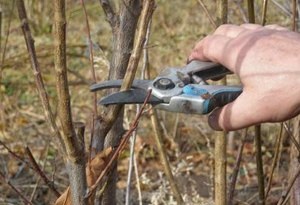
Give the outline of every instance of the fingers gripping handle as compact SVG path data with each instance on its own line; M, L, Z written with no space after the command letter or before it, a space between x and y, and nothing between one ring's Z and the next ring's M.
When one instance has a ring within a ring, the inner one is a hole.
M225 105L235 100L242 92L242 88L237 86L228 86L206 85L190 85L192 84L185 86L183 90L184 93L190 95L196 95L202 98L203 99L202 110L202 114L207 114L214 110L215 108L224 106Z

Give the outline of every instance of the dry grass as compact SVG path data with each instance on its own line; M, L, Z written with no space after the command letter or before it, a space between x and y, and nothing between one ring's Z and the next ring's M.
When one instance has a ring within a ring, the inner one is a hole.
M54 142L52 142L53 136L49 136L49 129L45 122L41 106L36 91L28 57L16 12L14 8L4 62L2 66L2 77L0 87L0 139L18 154L24 156L24 145L28 145L33 151L35 157L44 169L46 174L50 177L54 175L56 185L61 192L68 184L67 178L61 157L58 152ZM165 138L167 151L176 177L179 181L185 201L189 204L210 203L211 189L212 152L214 133L207 125L205 116L194 116L179 114L178 134L174 139L175 114L162 112L161 121L165 126L167 134L171 137ZM149 49L151 72L152 77L165 67L184 65L187 57L193 46L199 39L213 31L213 27L209 22L197 1L168 0L158 0L153 21ZM68 61L70 88L72 99L72 108L74 120L85 122L87 126L86 135L88 139L92 111L92 97L88 88L92 78L89 67L87 41L85 30L84 17L81 6L77 1L68 0L67 11L68 25ZM175 204L174 200L170 194L168 183L162 173L148 119L144 118L139 129L139 134L136 151L138 157L142 188L145 203L162 204ZM27 0L27 6L37 52L52 105L55 111L56 99L52 47L52 15L51 5L47 1ZM39 182L39 177L11 156L0 145L0 170L27 196L31 195L37 185L33 201L37 204L48 204L55 199L46 186ZM96 73L98 81L106 79L107 73L107 62L111 54L111 31L97 0L86 2L89 20L91 24L92 38L95 44L95 57L97 61ZM256 193L255 160L253 156L253 147L251 140L246 145L237 186L238 194L237 199L244 201L250 199L252 195ZM263 148L265 171L269 170L274 152L274 139L279 129L277 125L270 124L263 126ZM282 159L274 179L274 187L280 192L285 183L288 166L287 159L287 144L283 144ZM285 26L291 26L290 19L270 2L267 21L268 25L275 23ZM15 193L10 190L4 182L0 180L0 204L19 204L20 200ZM3 50L12 1L0 0L0 8L3 12L1 54ZM239 1L230 1L229 22L237 24L244 23L242 10L234 3ZM119 168L120 174L119 186L120 195L124 194L124 184L126 180L127 162L126 151L121 159ZM231 173L236 153L236 148L228 157L228 172ZM204 1L213 17L215 9L214 5L208 1ZM236 131L235 135L234 148L240 143L240 133ZM260 1L256 1L258 17L261 12ZM274 191L271 196L278 197L278 193ZM241 2L241 7L245 8L245 4ZM250 130L250 139L254 133ZM282 6L285 1L279 1Z

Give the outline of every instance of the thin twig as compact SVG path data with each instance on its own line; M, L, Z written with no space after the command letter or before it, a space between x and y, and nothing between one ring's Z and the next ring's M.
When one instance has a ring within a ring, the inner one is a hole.
M136 130L135 130L132 135L130 139L130 150L129 165L127 177L126 192L125 201L125 205L129 205L130 203L130 195L131 183L132 173L134 161L134 155L135 157L134 150L136 140L137 132ZM137 113L139 113L139 104L137 107Z
M134 131L130 142L130 152L129 165L128 172L126 189L125 204L128 205L130 204L130 198L131 182L133 166L135 166L135 170L137 171L137 167L135 155L134 150L137 135L137 131ZM147 30L143 47L143 65L141 75L141 79L145 79L145 72L147 72L149 65L149 61L148 50L147 48L150 34L151 22L151 18L147 26ZM139 202L142 203L141 192L139 191ZM140 105L137 105L136 112L137 113L139 113L140 107ZM138 188L138 190L140 190L140 184L137 184ZM136 173L136 177L138 180L138 173Z
M56 196L57 197L61 196L60 195L60 194L55 187L53 181L49 180L48 178L39 166L33 156L31 151L27 145L25 149L25 150L34 169L39 175L45 183Z
M13 17L14 12L13 12L15 5L15 0L13 0L12 3L12 7L9 13L11 14L9 15L7 23L8 23L6 34L5 43L4 41L3 52L1 49L0 51L2 51L1 61L0 70L0 82L2 78L2 70L4 66L4 63L6 54L6 50L9 37L10 33L10 29L11 21ZM1 25L2 27L2 15L1 16ZM0 31L0 36L1 34L1 33ZM0 29L1 32L1 29L0 27ZM2 43L1 40L0 42ZM2 12L0 13L2 14Z
M207 8L202 0L198 0L198 1L200 5L204 11L210 22L214 28L217 28L217 26L214 20L210 14Z
M227 147L226 145L227 141L226 137L227 133L225 131L223 132L216 132L215 141L215 157L214 155L215 161L215 175L214 180L215 192L214 196L215 202L216 205L225 205L227 201L226 196L227 198L227 185L226 174L227 158L226 160ZM226 0L217 0L217 24L220 25L228 22L228 1ZM226 85L226 77L222 79L221 83L222 85Z
M37 190L41 180L41 176L39 176L35 184L32 192L30 197L30 201L33 201ZM42 170L46 170L45 169L47 159L47 155L49 150L49 144L51 143L48 143L46 149L45 149L46 151L44 152L46 156L44 156L43 164L42 169ZM40 158L41 160L41 157Z
M65 153L65 148L63 145L62 137L55 121L55 118L51 109L48 96L45 88L43 80L41 75L41 71L37 58L34 43L34 41L32 37L29 25L23 0L16 0L16 4L18 9L19 18L21 22L22 31L24 36L27 48L30 58L36 85L46 118L50 126L51 130L51 135L56 137L60 140L60 144L59 148L61 149L62 153Z
M174 125L172 135L173 135L172 138L176 140L179 134L178 132L179 128L178 130L179 122L179 115L181 114L177 113L176 113Z
M81 0L81 2L85 18L86 24L86 33L88 38L89 44L89 58L91 66L91 71L93 80L93 84L97 82L94 64L94 59L93 44L92 40L91 35L88 17L85 5L84 0ZM91 150L94 137L95 120L96 122L95 116L98 116L97 103L97 92L94 92L93 95L93 106L94 104L93 111L91 129L92 130L91 134L91 138L89 148L89 156L88 160L90 161L92 156L92 150Z
M206 133L203 132L203 129L199 124L196 126L198 130L200 133L200 135L204 137L206 141L206 146L208 149L210 165L213 166L214 158L214 154L213 149L212 147L210 138L208 137ZM213 184L214 184L215 169L212 169L210 172L210 183ZM214 186L210 186L210 190L212 194L212 198L214 198L214 195L215 191Z
M139 203L139 205L142 205L143 203L142 196L141 185L139 177L138 167L137 164L137 159L135 154L134 156L134 166L136 181L136 185L138 193Z
M278 1L274 0L270 1L274 4L276 5L274 6L277 6L281 12L282 11L286 16L290 17L291 16L291 12L286 8L279 3Z
M92 114L92 116L91 120L92 118L91 127L90 140L88 150L89 155L88 160L89 161L91 161L92 158L94 153L93 147L94 137L95 124L97 119L96 120L94 114Z
M261 136L261 125L256 125L255 128L255 151L256 157L257 173L258 183L259 195L259 199L258 204L263 205L265 204L265 200L264 185L264 174L263 169L262 154L261 145L262 147Z
M261 137L261 125L259 124L260 125L255 125L255 147L256 163L257 173L259 198L258 204L263 205L265 204L265 196L264 177L264 173L263 166L261 144L262 144ZM254 6L254 2L248 2L249 10L249 20L250 23L254 23L255 21ZM267 7L268 0L264 0L263 4L263 8L262 19L261 23L264 27L266 21L266 17ZM254 22L250 22L250 19L252 21ZM250 14L251 15L251 19L250 18ZM252 11L250 11L251 8Z
M110 24L112 28L114 28L116 23L116 18L117 18L113 8L110 2L108 1L110 0L100 0L100 3L104 11L108 21Z
M2 45L2 10L0 7L0 51L1 53ZM0 75L0 82L1 80L1 73ZM1 62L1 66L2 68L2 64Z
M228 0L217 0L217 25L219 25L227 23L228 19Z
M277 205L281 205L287 202L284 201L287 199L287 198L294 184L298 177L299 175L300 177L300 166L298 166L298 168L295 173L295 174L292 178L290 183L287 187L287 190L282 194L280 199L277 204Z
M22 199L24 204L27 205L29 205L27 204L33 205L31 201L24 196L20 190L16 187L8 180L6 180L6 178L4 174L0 171L0 179L1 177L3 182L4 180L10 188L16 192L18 196L20 196Z
M286 131L287 131L288 135L292 142L295 146L297 149L300 155L300 145L296 139L293 134L290 130L286 122L283 123L283 124Z
M298 168L300 168L300 163L299 165L300 159L300 155L299 151L295 145L293 144L291 144L290 149L290 157L289 176L289 182L293 181L294 180L293 177L297 172ZM290 200L289 200L291 204L300 204L300 176L298 175L299 176L295 179L293 188L292 189L290 192ZM293 138L296 140L294 141L300 143L300 120L299 116L297 117L296 117L291 121L290 121L293 127L292 126L293 134ZM288 201L287 199L284 201Z
M49 180L43 172L39 167L32 155L31 152L27 146L26 149L25 149L31 163L31 164L29 163L20 156L18 155L14 152L4 143L0 140L0 144L15 158L20 161L24 163L31 169L37 173L43 180L46 185L54 192L57 197L61 196L60 195L60 193L56 190L54 186L53 181Z
M292 0L292 30L295 31L297 30L297 0Z
M236 183L238 174L240 169L240 165L242 157L243 149L246 142L247 130L249 129L245 128L242 135L242 141L239 147L237 156L235 165L234 167L232 176L231 181L229 187L228 199L228 203L229 205L233 204L233 200L235 188Z
M167 158L167 156L163 146L163 142L162 138L163 134L162 128L159 123L157 115L156 110L152 109L150 112L150 115L153 128L155 134L154 135L160 158L161 162L163 165L164 171L169 181L171 189L178 204L184 204L182 197L177 184L172 173L169 162Z
M0 144L15 158L21 161L22 162L26 163L27 165L27 163L24 159L23 157L22 159L22 157L18 155L9 148L5 143L0 140ZM30 165L29 167L31 167Z
M243 22L248 23L249 21L247 17L246 11L245 10L242 4L243 4L244 1L242 0L235 0L234 2L238 8L238 9L243 20Z
M124 77L124 79L123 83L121 87L121 90L126 90L130 88L134 79L138 64L144 44L146 33L147 35L147 28L150 21L155 8L155 1L153 0L146 0L144 4L143 5L143 9L141 15L141 20L140 27L138 30L137 38L140 39L136 44L129 60L127 71Z
M83 10L85 19L86 27L86 34L88 38L89 44L89 58L91 66L91 70L93 81L93 83L95 83L97 82L95 70L94 65L94 58L93 47L93 43L92 41L90 29L88 17L85 5L84 0L80 0ZM97 110L97 92L95 92L93 93L94 103L94 115L96 116L98 115Z
M263 0L263 8L262 17L261 24L264 26L266 22L266 16L267 10L268 0Z
M271 171L268 182L265 195L265 200L266 202L269 193L271 189L272 181L274 173L274 171L279 160L280 147L282 139L283 133L283 123L281 123L279 135L277 135L276 142L276 148L275 153L272 164Z
M255 23L255 13L254 4L254 0L247 0L248 15L248 19L249 23Z
M142 114L151 95L151 90L149 90L146 98L143 105L142 106L139 113L137 115L131 127L130 128L122 138L122 139L119 145L113 154L111 158L104 169L103 170L100 175L97 179L94 185L91 186L85 197L86 198L87 198L92 195L100 183L103 178L108 172L113 164L121 152L124 150L127 143L131 135L136 129L138 125L140 117L142 116Z

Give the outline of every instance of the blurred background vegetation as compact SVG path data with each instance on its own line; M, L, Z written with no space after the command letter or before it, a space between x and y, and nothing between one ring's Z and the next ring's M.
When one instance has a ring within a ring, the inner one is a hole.
M0 60L1 64L0 87L0 140L15 152L22 156L26 145L30 147L35 157L48 175L54 177L56 185L61 192L68 184L67 175L61 158L49 132L49 128L44 119L44 114L37 94L29 59L16 10L14 0L0 0L1 22ZM166 131L165 144L174 174L179 182L186 204L198 204L202 202L210 203L212 195L212 171L214 132L208 127L205 116L197 116L160 112L161 122ZM181 66L185 64L188 55L196 42L214 30L214 29L197 0L184 1L180 0L157 0L157 7L154 13L148 50L150 58L150 70L152 78L161 70L170 66ZM69 77L73 117L77 121L81 121L87 124L87 133L89 133L91 121L93 100L89 90L92 79L89 60L88 45L84 15L80 2L76 0L67 0L67 45ZM136 149L143 199L145 204L175 204L169 189L169 185L162 172L162 168L158 158L148 119L144 117L138 131L138 138ZM26 7L42 73L53 109L55 110L57 99L55 87L53 56L53 42L52 29L53 17L51 1L41 0L25 0ZM0 144L0 171L6 174L7 178L28 196L32 195L32 199L35 204L50 204L56 199L48 190L47 186L40 182L39 177L26 167L24 163L16 161ZM98 0L91 0L85 2L91 29L91 33L93 42L97 77L98 81L107 79L108 69L108 64L111 54L111 30ZM253 132L251 128L245 148L236 189L237 191L236 203L255 204L257 197L257 184L253 143ZM291 27L291 2L284 0L269 1L267 15L267 24L278 24L282 26ZM274 190L269 198L270 203L277 200L287 182L288 160L288 151L289 143L286 139L282 146L281 158L273 183ZM268 124L263 126L263 157L265 172L268 173L274 153L275 137L278 133L279 128L278 124ZM246 1L240 0L229 0L229 14L228 19L230 23L239 24L247 22L247 12ZM241 132L229 133L233 141L229 141L228 168L229 178L232 171L238 146L241 141ZM128 160L126 151L121 158L119 167L120 175L118 186L119 190L120 204L123 204ZM17 204L21 203L16 194L7 187L6 183L0 180L0 204ZM258 0L255 2L256 22L261 23L262 1ZM208 0L204 1L210 14L214 18L216 8L215 1ZM127 123L131 120L131 113L135 110L133 106L127 106ZM229 83L236 82L235 77L229 77Z

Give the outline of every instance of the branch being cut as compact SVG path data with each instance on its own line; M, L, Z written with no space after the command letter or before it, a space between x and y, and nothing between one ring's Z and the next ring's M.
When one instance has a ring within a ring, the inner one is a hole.
M145 0L144 2L143 9L141 15L141 22L139 26L138 34L137 35L137 39L138 39L130 58L129 61L127 69L121 89L122 90L126 90L130 88L134 79L137 68L142 51L147 32L147 28L150 21L155 8L155 1L153 0Z
M146 29L144 25L147 25L152 15L143 15L146 17L139 19L142 7L141 4L143 2L143 13L147 13L154 9L149 8L155 6L154 0L144 0L146 1L136 0L122 0L120 3L120 8L115 18L117 19L115 24L113 25L112 30L113 35L112 56L109 74L109 79L123 79L127 71L134 77L140 56L139 51L141 53L146 33ZM109 106L108 108L104 108L97 120L96 125L99 125L95 131L94 137L93 150L99 151L108 146L114 146L120 142L119 136L122 136L124 131L122 126L123 122L121 108L124 106ZM116 163L114 163L114 167L107 178L107 186L104 192L101 200L103 205L115 204L115 195L117 174L116 167ZM136 41L134 41L138 20L140 25L138 28ZM131 87L131 85L126 85L126 87ZM146 6L148 4L151 6Z
M136 72L142 49L143 49L143 43L146 35L148 22L150 21L153 12L155 7L155 0L145 0L142 12L142 17L140 21L140 24L137 37L136 43L128 62L126 59L126 48L125 51L122 51L122 58L119 53L123 46L117 45L113 45L117 48L114 48L115 52L116 52L112 60L112 64L111 68L115 68L116 69L110 72L110 78L112 77L119 78L123 78L122 72L124 72L122 68L124 65L128 65L126 73L124 79L124 83L122 86L123 90L130 88ZM98 138L104 139L111 128L117 117L122 107L123 106L110 106L110 108L102 113L100 117L101 125ZM120 37L121 34L117 32L116 40L122 41L122 44L124 44L128 47L128 40L124 43L125 39L121 40L120 38L124 38L124 36ZM125 12L124 10L120 13Z
M132 125L130 128L122 138L122 139L119 145L113 154L111 158L102 172L98 178L93 186L91 186L89 191L86 196L86 198L90 197L93 194L97 187L100 183L103 178L108 172L113 164L121 152L124 150L127 143L131 135L136 129L139 123L139 120L142 115L147 103L148 102L151 95L151 90L149 90L146 98L143 104Z

